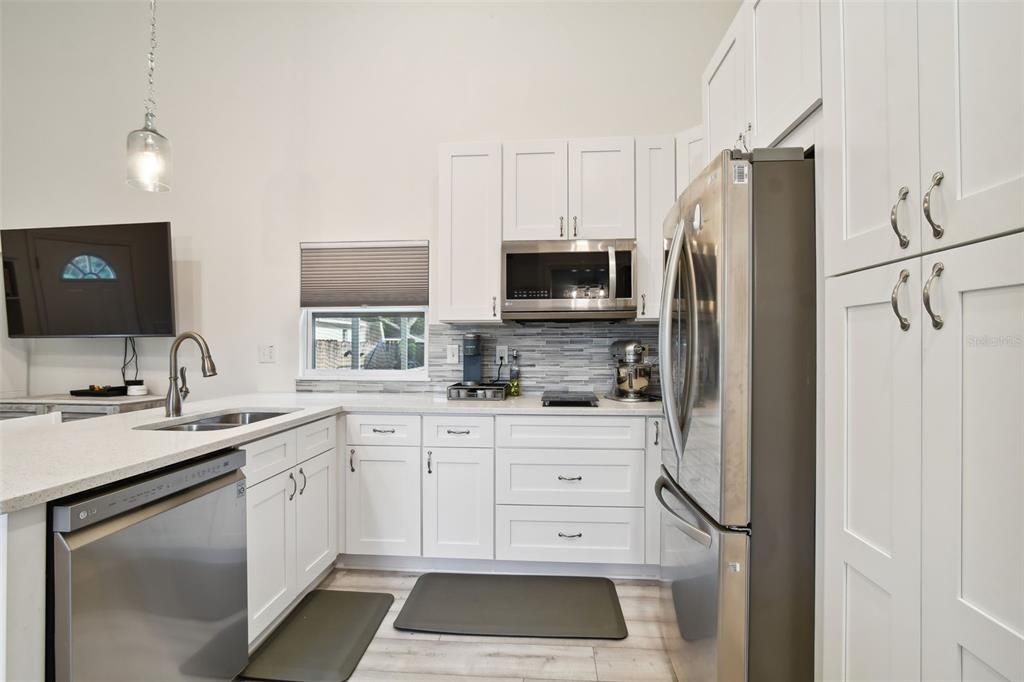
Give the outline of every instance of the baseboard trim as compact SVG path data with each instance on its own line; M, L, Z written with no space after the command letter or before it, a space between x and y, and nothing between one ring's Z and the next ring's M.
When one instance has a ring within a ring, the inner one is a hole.
M656 565L630 564L605 564L507 561L496 560L446 559L433 558L342 554L334 563L337 568L363 569L372 570L425 572L430 571L446 571L472 573L529 574L593 576L623 579L660 580L660 567Z

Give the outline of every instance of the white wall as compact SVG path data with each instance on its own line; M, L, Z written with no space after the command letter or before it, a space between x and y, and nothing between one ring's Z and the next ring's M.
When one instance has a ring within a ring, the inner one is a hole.
M699 74L738 7L734 0L671 3L351 4L280 2L161 2L157 82L157 126L175 146L173 192L152 196L128 188L123 182L125 134L142 123L147 19L147 2L5 2L2 29L2 225L11 227L155 220L172 220L179 328L197 328L209 340L221 376L192 382L197 397L249 390L291 390L297 367L298 244L299 240L432 239L436 230L436 150L438 142L541 137L669 133L700 123ZM30 391L35 394L119 380L121 342L108 340L32 341ZM140 341L142 373L153 391L165 391L167 339ZM274 343L280 350L276 366L256 363L257 343ZM190 348L185 361L197 366Z

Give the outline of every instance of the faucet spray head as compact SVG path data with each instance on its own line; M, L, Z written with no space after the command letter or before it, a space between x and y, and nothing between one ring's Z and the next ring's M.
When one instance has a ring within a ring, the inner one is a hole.
M201 356L201 371L203 376L206 377L217 376L217 371L216 366L212 358L208 353Z

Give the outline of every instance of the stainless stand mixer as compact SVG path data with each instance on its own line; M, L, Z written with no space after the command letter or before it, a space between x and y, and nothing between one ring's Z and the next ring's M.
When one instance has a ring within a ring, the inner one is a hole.
M617 361L612 387L610 392L605 396L609 399L625 402L645 402L656 399L647 393L651 382L652 365L644 360L648 349L638 340L618 340L611 345L611 354Z

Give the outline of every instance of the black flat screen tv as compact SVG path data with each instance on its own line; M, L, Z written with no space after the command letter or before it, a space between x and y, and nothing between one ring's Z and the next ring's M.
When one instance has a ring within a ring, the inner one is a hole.
M170 234L169 222L0 230L0 245L8 336L12 338L83 337L175 336L175 327Z

